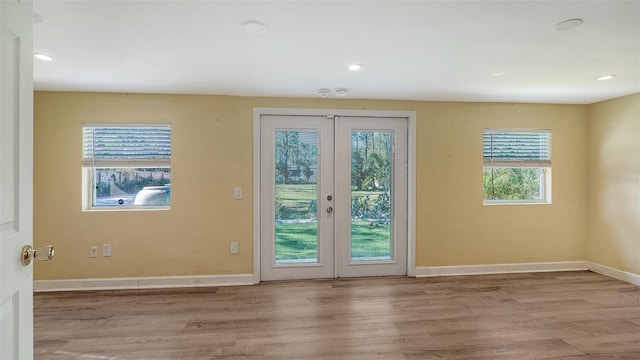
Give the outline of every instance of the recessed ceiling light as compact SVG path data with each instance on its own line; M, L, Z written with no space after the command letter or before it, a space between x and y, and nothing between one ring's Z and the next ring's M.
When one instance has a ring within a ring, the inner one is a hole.
M337 89L336 92L336 96L339 97L343 97L348 95L348 90L343 88L341 89Z
M265 33L266 31L266 27L263 23L256 21L247 21L243 23L243 29L248 33L254 35L260 35Z
M51 56L43 54L38 53L34 53L34 57L40 60L45 61L51 61L54 59Z
M325 98L329 96L330 95L330 91L331 90L324 88L318 90L318 95L323 98Z
M564 31L572 29L582 24L584 20L577 18L573 19L569 19L556 24L553 28L557 31Z
M362 65L360 64L355 63L350 65L349 64L348 69L351 71L357 71L362 69Z
M617 75L613 74L608 74L610 75L606 75L598 77L597 80L601 80L599 81L605 80L609 80L615 77Z
M500 76L505 74L505 72L495 72L490 75L494 76Z

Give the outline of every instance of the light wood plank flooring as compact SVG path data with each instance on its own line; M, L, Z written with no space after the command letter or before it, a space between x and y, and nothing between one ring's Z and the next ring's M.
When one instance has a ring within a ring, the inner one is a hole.
M37 293L34 298L35 348L36 359L293 359L598 359L640 359L640 288L590 272L564 272L556 273L520 274L425 278L395 277L261 283L254 286L150 290Z

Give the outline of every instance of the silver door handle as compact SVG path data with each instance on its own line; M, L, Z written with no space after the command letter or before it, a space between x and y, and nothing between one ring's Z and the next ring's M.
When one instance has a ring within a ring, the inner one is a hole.
M328 214L331 214L333 212L333 208L331 206L326 209L326 210Z

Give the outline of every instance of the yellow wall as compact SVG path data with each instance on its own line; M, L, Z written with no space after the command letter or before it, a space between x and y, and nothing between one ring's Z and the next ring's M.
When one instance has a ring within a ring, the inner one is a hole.
M585 108L578 106L441 103L437 104L423 103L418 113L417 189L417 266L459 265L586 260L586 149ZM552 130L552 205L482 205L482 128L540 128Z
M35 278L39 280L148 276L252 273L252 187L253 107L335 108L381 110L410 110L417 112L417 187L416 266L430 266L586 260L587 181L586 176L587 106L555 105L308 99L249 98L220 96L156 95L38 92L35 96L35 128L34 241L36 245L56 244L56 260L36 265ZM170 211L128 212L83 212L81 204L81 122L132 122L171 123L173 136L172 181L172 204ZM552 128L553 156L553 204L547 205L482 206L482 130L487 127L498 128ZM88 255L89 246L112 243L113 257L92 259ZM239 241L240 255L229 255L229 241ZM243 187L243 200L233 200L232 189L237 186Z
M600 264L640 275L640 93L628 96L595 104L589 106L588 131L588 190L589 194L588 217L588 256L589 260Z

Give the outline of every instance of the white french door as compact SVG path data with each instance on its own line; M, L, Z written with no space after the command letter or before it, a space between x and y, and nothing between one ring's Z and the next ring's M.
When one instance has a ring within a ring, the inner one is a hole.
M334 227L333 201L334 153L333 121L323 116L263 116L261 125L261 280L272 280L320 278L330 278L334 276L334 243L333 239Z
M260 267L261 280L274 280L389 275L401 275L407 272L406 254L407 250L407 118L337 116L261 115L260 122Z
M407 273L406 257L407 247L407 118L336 117L336 173L340 175L336 179L336 242L337 274L341 277L396 275L403 275Z

